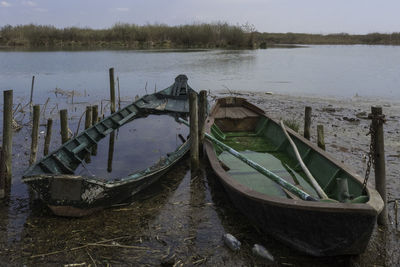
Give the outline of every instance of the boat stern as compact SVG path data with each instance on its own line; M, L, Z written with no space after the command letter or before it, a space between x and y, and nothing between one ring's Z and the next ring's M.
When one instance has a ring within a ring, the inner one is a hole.
M59 175L55 176L51 175L41 175L39 176L28 177L24 178L24 182L31 186L35 191L39 193L40 197L56 215L71 217L79 217L87 215L101 208L97 202L105 197L106 188L101 182L95 183L91 182L81 176L67 175Z

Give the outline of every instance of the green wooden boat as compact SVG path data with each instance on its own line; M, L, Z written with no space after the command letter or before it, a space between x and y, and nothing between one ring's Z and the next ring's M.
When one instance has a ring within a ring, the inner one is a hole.
M146 95L129 105L97 123L64 144L59 148L37 162L25 171L22 180L34 189L56 215L78 217L87 215L95 211L121 202L155 182L185 155L190 148L189 140L184 141L183 144L177 146L176 150L172 151L152 166L118 179L108 180L98 177L87 177L74 174L75 170L83 163L87 155L91 152L91 148L102 139L123 125L138 118L146 117L150 114L166 114L176 117L187 117L189 110L189 104L188 100L189 92L194 90L187 83L187 76L179 75L171 86L157 93Z
M287 131L294 142L307 168L330 199L321 199L300 166L293 149L278 122L268 117L265 112L242 98L229 97L217 100L206 122L206 133L239 152L243 156L275 174L310 195L312 201L303 200L260 173L210 140L205 141L206 153L213 169L235 206L260 229L297 250L316 256L325 256L351 254L360 254L365 250L375 225L376 219L383 207L383 200L374 188L367 187L363 191L363 180L346 166L332 158L325 152L289 128ZM348 191L343 191L343 181L345 184Z

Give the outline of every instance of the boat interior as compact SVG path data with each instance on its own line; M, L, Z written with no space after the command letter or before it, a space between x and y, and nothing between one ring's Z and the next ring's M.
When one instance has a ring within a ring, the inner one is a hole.
M261 115L265 112L241 98L226 98L219 101L211 114L214 118L214 123L211 128L212 135L249 159L255 162L296 186L315 198L319 197L297 159L290 143L279 124L273 120ZM332 202L366 203L369 199L367 194L362 192L362 184L345 170L324 156L322 152L316 147L311 146L292 134L290 134L305 164L320 186ZM213 145L221 165L228 174L238 182L258 192L270 196L286 198L296 198L277 184L248 165L216 145Z

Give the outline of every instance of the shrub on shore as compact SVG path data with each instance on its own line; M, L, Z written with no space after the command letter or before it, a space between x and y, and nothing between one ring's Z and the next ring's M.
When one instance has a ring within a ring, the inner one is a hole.
M151 24L141 26L134 24L126 24L118 23L108 29L95 29L71 27L59 29L53 26L31 24L27 25L12 26L8 25L4 26L0 29L0 44L4 46L54 47L75 46L111 46L134 47L138 48L143 47L201 47L206 48L210 47L241 48L247 47L249 35L242 27L230 25L226 23L202 24L195 24L175 26L170 26L163 24Z
M378 45L400 45L400 32L394 33L385 34L379 33L372 33L364 35L352 35L345 33L329 34L325 35L319 34L293 33L257 33L257 38L261 43L272 44L355 44Z
M0 28L0 46L47 47L114 47L147 48L157 47L163 48L266 48L271 45L282 44L369 44L400 45L400 32L387 34L375 33L363 35L351 35L344 33L321 35L323 34L289 33L263 33L257 32L253 25L248 23L242 26L232 25L225 23L213 23L209 24L203 23L174 26L169 26L165 24L152 24L142 25L118 23L107 29L97 29L70 27L64 28L58 28L48 25L36 25L32 24L15 26L7 25Z

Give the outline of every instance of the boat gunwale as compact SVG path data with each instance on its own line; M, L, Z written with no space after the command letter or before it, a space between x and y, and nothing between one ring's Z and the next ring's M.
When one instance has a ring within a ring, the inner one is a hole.
M179 146L168 158L178 155L174 160L163 166L138 177L131 177L147 170L145 169L138 171L120 179L121 180L102 181L100 177L97 179L86 176L79 175L61 174L46 174L27 176L24 178L24 182L28 183L40 180L53 179L69 179L85 181L89 183L96 184L103 187L108 188L112 188L120 186L135 181L139 181L148 177L152 176L169 168L178 162L186 153L189 149L190 139L187 139L184 143ZM152 165L148 169L153 167L156 165ZM178 154L181 152L181 155Z
M93 128L95 128L110 119L117 114L122 114L123 111L128 110L128 115L130 114L129 110L132 106L138 111L132 118L115 128L113 126L113 132L123 126L134 120L141 118L145 118L151 115L158 115L160 116L165 115L174 117L187 115L188 112L180 110L179 111L169 110L158 110L157 107L148 107L140 105L141 102L146 103L151 100L151 96L159 100L163 100L167 103L169 99L188 101L188 95L178 95L164 94L170 90L176 83L160 91L153 94L147 94L124 107L97 122L74 137L70 139L53 151L40 159L26 169L21 178L22 182L31 182L33 181L32 177L43 177L62 176L77 177L77 175L64 173L56 174L50 173L46 173L31 175L30 174L40 162L44 162L52 157L79 138ZM156 166L156 163L144 169L140 170L134 173L118 178L121 180L115 182L131 181L130 176L144 171L149 168ZM175 151L170 154L175 155L186 142L177 147ZM188 85L187 86L188 93L195 90ZM104 178L99 177L97 181L101 183L100 179ZM83 179L88 180L85 176L81 176ZM85 147L91 146L88 142ZM165 166L167 167L171 164L167 164Z
M103 123L110 118L121 111L129 109L129 107L133 106L137 108L139 112L132 118L124 123L113 130L113 132L134 120L141 118L145 118L151 115L161 116L163 115L175 117L176 116L186 115L186 112L166 111L160 111L153 109L143 108L137 107L137 102L142 100L145 96L140 99L111 114L108 117L104 118L95 124L81 132L76 136L70 139L60 146L55 150L40 159L30 166L25 171L21 179L23 182L28 181L32 176L28 174L33 171L36 165L52 157L52 155L56 154L71 143L73 143L75 140L84 135L84 133L102 123ZM179 145L176 151L172 153L174 153L179 150ZM63 174L65 175L70 175L74 176L73 174ZM88 143L86 147L90 145ZM154 166L153 164L150 168ZM120 179L127 178L124 177ZM102 139L106 137L104 136Z
M370 199L365 203L340 203L318 202L276 197L258 192L238 182L234 179L224 170L220 164L212 143L206 139L205 142L205 148L210 164L215 172L221 179L223 183L231 189L255 201L264 202L270 205L281 206L287 208L310 210L325 212L333 212L350 213L355 211L377 216L383 208L383 201L377 191L369 186L365 188ZM291 129L287 128L288 133L312 149L327 160L331 162L351 176L357 182L362 185L363 181L362 178L349 168L329 155L328 153L317 146ZM214 124L216 111L221 107L221 102L227 99L232 99L232 97L225 97L217 100L212 109L209 116L206 121L205 127L205 131L210 134L212 125ZM268 119L278 124L276 120L267 116L264 111L249 102L243 98L234 97L234 99L239 99L242 103L247 103L242 107L249 108L260 116Z

